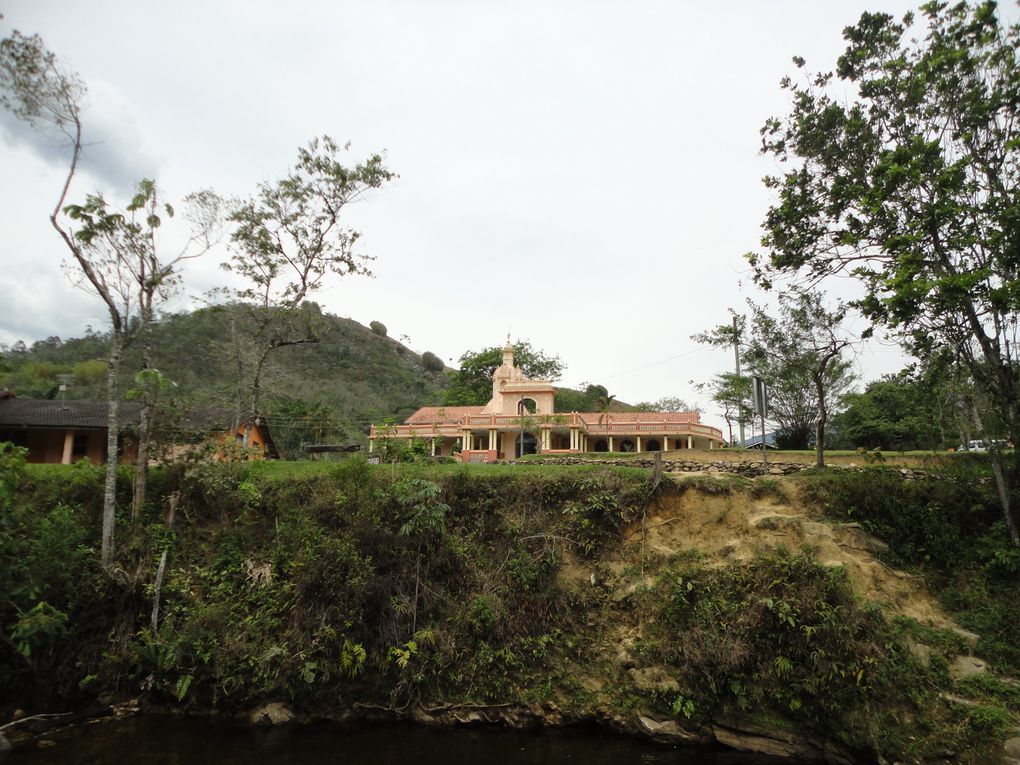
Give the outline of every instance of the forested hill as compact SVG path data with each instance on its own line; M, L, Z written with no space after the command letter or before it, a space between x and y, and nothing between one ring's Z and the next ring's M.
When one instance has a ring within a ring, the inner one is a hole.
M391 416L399 421L422 405L439 404L447 379L435 358L425 353L431 364L423 362L423 357L384 335L381 324L374 331L353 320L322 312L313 304L307 304L319 342L279 348L272 353L263 381L263 408L273 420L273 434L286 445L321 439L363 441L369 424ZM178 396L187 401L235 406L239 393L238 377L244 378L251 366L250 328L243 306L217 306L167 317L154 328L154 366L176 383ZM27 347L20 343L4 350L0 363L0 389L6 387L20 397L44 398L57 396L59 374L74 374L76 378L65 394L68 399L104 399L108 337L92 333L68 341L53 337ZM128 389L139 366L140 350L137 343L129 347L123 369L122 391Z

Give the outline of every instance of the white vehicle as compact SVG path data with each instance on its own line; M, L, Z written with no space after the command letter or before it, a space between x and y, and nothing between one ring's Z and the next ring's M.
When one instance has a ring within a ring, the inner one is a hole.
M986 452L988 449L986 442L982 440L970 440L970 441L957 447L957 451Z

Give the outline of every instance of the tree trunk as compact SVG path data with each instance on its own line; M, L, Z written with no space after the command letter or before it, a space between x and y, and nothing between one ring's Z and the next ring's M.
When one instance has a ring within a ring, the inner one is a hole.
M154 597L151 618L151 630L154 636L158 636L159 611L162 585L164 581L169 550L168 548L162 551L158 568L154 589ZM167 520L167 528L172 528L174 522L176 510L180 499L180 491L174 491L168 498L169 509Z
M1012 501L1010 482L1006 478L999 455L994 455L992 463L992 467L994 478L1011 544L1015 547L1020 547L1020 535L1012 513Z
M824 392L824 384L822 378L824 370L815 377L816 392L818 399L819 412L816 427L816 467L821 468L825 466L824 461L824 446L825 428L827 420L827 411Z
M146 397L143 401L139 417L137 459L134 481L132 501L132 521L135 522L139 519L147 491L147 486L149 455L149 448L151 433L151 406Z
M108 410L107 427L107 463L102 520L101 564L108 571L112 569L115 547L116 484L118 461L119 421L119 369L124 342L123 333L115 327L111 338L111 350L108 362L107 385Z
M252 385L251 398L251 405L244 431L242 444L244 448L248 448L250 445L251 434L258 416L258 409L260 405L261 391L261 379L267 359L270 353L275 347L270 346L261 355L256 364Z
M137 457L132 498L132 522L138 522L146 496L149 461L149 449L151 437L152 413L152 392L146 387L150 382L147 380L143 383L142 400L138 429ZM142 370L148 370L151 366L151 331L152 317L151 296L143 296L143 300L148 299L149 304L142 309L140 332L142 343Z

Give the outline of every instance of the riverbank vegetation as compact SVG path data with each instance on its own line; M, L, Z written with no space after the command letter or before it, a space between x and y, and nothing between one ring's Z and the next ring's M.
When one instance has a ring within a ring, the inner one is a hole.
M0 689L0 710L52 711L141 694L149 704L235 715L265 701L283 701L307 717L336 717L346 713L474 708L524 709L549 723L596 719L619 725L646 716L709 739L714 725L760 724L822 738L854 752L921 758L951 751L964 756L1002 739L1017 715L1015 687L997 677L1020 672L1009 611L1020 580L983 475L961 471L929 481L904 482L894 470L821 472L792 483L729 481L715 493L710 481L655 481L652 471L598 466L369 466L360 458L343 463L203 464L185 473L154 471L149 503L134 527L126 516L117 577L103 572L97 556L102 469L85 463L69 467L25 465L17 449L3 449L0 539ZM666 553L643 540L648 532L718 500L738 506L799 492L831 516L857 521L890 540L889 561L923 575L959 623L981 633L978 649L998 671L960 685L949 678L948 663L967 648L956 634L914 621L861 597L842 567L816 559L809 547L763 548L747 560L719 561L693 547ZM947 702L949 692L977 700L969 706ZM176 497L176 522L166 524L169 497ZM156 577L164 550L168 561L162 583ZM920 661L915 646L924 643L931 660Z

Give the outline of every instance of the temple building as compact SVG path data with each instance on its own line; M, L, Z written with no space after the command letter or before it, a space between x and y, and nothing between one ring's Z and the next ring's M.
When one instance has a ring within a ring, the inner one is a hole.
M379 439L425 439L433 455L450 456L459 452L463 462L490 462L534 453L567 454L586 452L644 452L683 449L714 449L725 443L721 430L701 424L698 412L555 412L555 387L549 380L526 380L521 369L514 364L513 350L508 343L504 349L502 363L493 373L491 400L483 406L421 407L401 425L388 427L372 426L369 437L371 451Z

